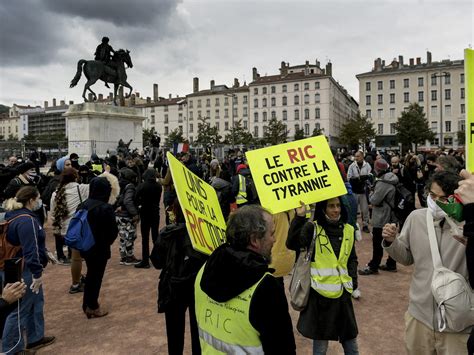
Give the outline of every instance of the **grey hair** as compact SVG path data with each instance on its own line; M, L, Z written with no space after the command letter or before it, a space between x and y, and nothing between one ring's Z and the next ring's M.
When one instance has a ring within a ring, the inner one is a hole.
M231 214L227 223L226 235L228 243L237 249L246 249L249 244L250 244L251 238L258 239L263 239L267 231L267 224L264 217L266 213L270 213L259 205L248 205L240 208Z

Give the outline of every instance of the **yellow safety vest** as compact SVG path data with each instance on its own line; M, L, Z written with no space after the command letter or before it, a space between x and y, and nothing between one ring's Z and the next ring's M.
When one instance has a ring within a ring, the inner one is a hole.
M200 285L205 264L199 272L196 278L195 285L195 309L202 353L203 355L210 354L264 354L260 338L260 334L251 324L249 318L249 311L252 297L256 289L265 276L272 274L267 273L256 283L251 287L244 291L239 295L228 301L222 303L215 301L202 291Z
M246 187L246 178L242 175L238 174L239 184L239 191L237 196L236 197L236 201L237 205L240 205L248 202L247 198Z
M329 298L339 298L343 293L344 288L350 293L353 291L352 280L348 273L347 264L354 242L354 228L348 224L344 224L343 237L339 257L336 257L329 239L322 227L315 224L316 232L316 238L314 256L315 260L311 262L311 285L313 289L323 296Z
M101 173L102 173L103 169L102 164L92 164L92 171L97 171Z

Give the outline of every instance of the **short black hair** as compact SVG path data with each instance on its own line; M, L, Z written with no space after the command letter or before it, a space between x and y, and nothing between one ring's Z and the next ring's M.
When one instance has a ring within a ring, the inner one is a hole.
M433 183L438 184L445 194L449 196L454 194L454 190L458 188L458 182L462 179L459 175L450 171L440 171L434 173L428 182L426 187L429 192Z

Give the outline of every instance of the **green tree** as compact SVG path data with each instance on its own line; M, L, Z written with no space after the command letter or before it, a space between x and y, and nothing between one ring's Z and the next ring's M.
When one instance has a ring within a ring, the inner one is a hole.
M224 142L227 144L231 144L238 145L242 144L244 145L248 145L252 144L253 138L252 134L242 126L242 121L241 119L237 121L235 121L233 126L229 131L229 132L225 137Z
M267 128L264 132L263 138L263 142L267 144L276 145L285 142L287 138L287 128L285 124L276 118L271 118L268 124Z
M294 139L295 141L300 140L305 138L305 134L303 129L297 129L296 131L295 129Z
M428 121L422 107L415 103L409 105L408 109L403 112L395 124L396 135L398 140L403 146L411 148L411 144L415 143L415 153L416 153L418 144L424 144L427 140L430 141L435 138L434 132L430 129Z
M142 135L143 133L143 145L146 146L150 146L151 144L151 139L153 136L155 132L154 128L153 127L150 129L143 129Z
M355 118L348 121L341 127L339 138L340 142L347 145L352 148L358 148L362 144L365 148L370 142L370 140L375 138L376 132L374 128L374 124L366 117L360 114L360 111Z
M312 135L313 137L321 135L324 135L324 129L323 129L316 127L315 127L312 133Z
M219 133L219 129L215 126L211 126L209 122L208 123L209 117L204 117L199 119L198 128L198 134L196 142L201 144L206 147L210 145L210 146L214 146L220 143L223 137Z
M165 141L165 146L169 148L172 148L175 142L176 143L184 143L185 141L185 139L182 132L179 128L174 129L176 130L171 131Z

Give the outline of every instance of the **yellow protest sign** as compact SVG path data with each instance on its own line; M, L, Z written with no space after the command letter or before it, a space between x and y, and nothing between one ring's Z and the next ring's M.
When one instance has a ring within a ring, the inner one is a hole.
M339 196L347 193L343 180L325 137L318 136L305 139L247 152L246 155L258 195L262 206L272 212L273 214L301 206L300 201L309 204Z
M470 49L465 49L465 59L464 63L465 79L465 89L466 111L466 128L465 126L466 136L465 142L466 150L466 167L469 172L474 173L474 50Z
M185 217L187 229L194 249L205 254L211 254L214 249L225 242L225 234L226 224L214 188L198 177L187 168L168 151L167 157L173 180L174 185L182 211Z

